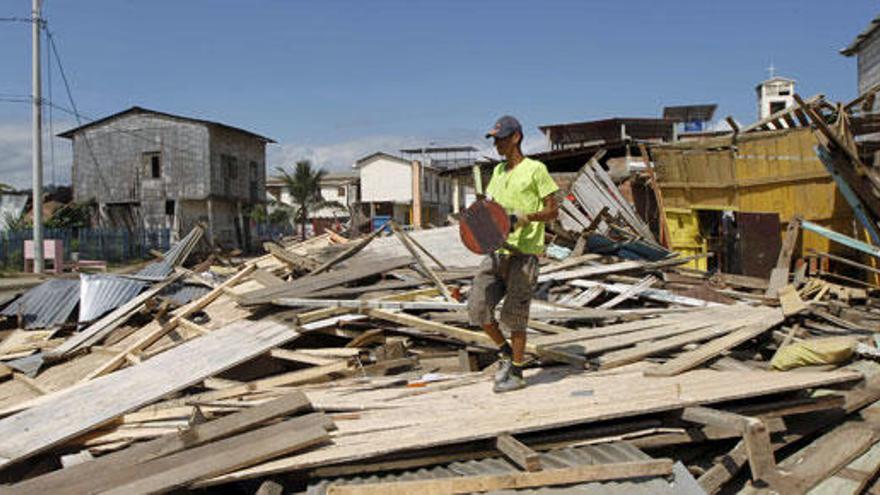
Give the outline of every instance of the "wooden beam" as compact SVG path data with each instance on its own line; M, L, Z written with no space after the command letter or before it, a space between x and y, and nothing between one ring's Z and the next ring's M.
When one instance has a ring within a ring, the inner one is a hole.
M328 495L407 495L415 493L427 495L453 494L562 485L594 481L606 481L639 477L658 476L666 476L672 473L672 461L663 459L580 466L531 472L469 476L435 479L349 485L330 485L327 490Z
M391 225L394 232L398 237L400 241L409 252L428 277L440 291L444 298L450 302L457 302L452 296L445 284L419 255L415 246L411 239L396 223L392 221Z
M789 222L777 260L776 267L772 270L768 287L765 293L766 297L774 298L777 297L779 289L788 284L788 278L793 251L797 242L798 237L800 230L801 222L799 218L793 218Z
M0 420L0 436L3 440L0 450L0 465L22 460L44 451L96 428L126 413L133 411L162 397L192 385L266 352L297 337L298 333L280 324L268 320L256 321L242 320L185 343L136 366L38 398L30 408Z
M530 472L540 471L542 468L539 454L507 433L497 436L496 443L496 448L515 464L523 470Z
M182 320L201 310L222 295L225 289L233 286L244 280L257 267L254 265L248 265L229 279L198 299L193 301L176 313L174 317L165 324L143 336L126 348L115 357L102 365L89 374L83 381L89 380L114 370L124 363L127 356L147 348L176 327Z
M723 352L733 348L752 338L756 337L783 321L785 317L777 310L770 313L757 322L748 325L731 333L716 339L694 350L682 354L657 367L645 371L646 376L672 376L682 373L699 365L719 355Z
M302 418L295 418L244 433L134 466L114 473L121 481L110 489L100 491L109 495L123 495L165 492L175 488L182 487L197 479L218 475L325 442L329 437L322 421L318 417L323 413L317 413L314 420L304 425Z
M123 450L106 455L85 463L48 473L13 485L10 489L9 495L21 495L35 493L53 493L71 487L84 480L93 480L123 466L132 466L245 431L255 426L280 417L308 411L312 408L310 401L302 392L297 391L263 404L204 423L195 425L181 432L162 436L152 441L137 444Z

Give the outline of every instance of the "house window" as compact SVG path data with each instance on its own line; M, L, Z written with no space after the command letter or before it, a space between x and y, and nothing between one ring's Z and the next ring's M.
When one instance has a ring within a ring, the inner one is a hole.
M771 102L770 105L770 109L769 109L771 114L784 110L786 107L786 103L783 101L778 101L774 102Z
M165 205L165 214L169 216L173 216L174 215L175 205L175 201L173 200L166 200Z
M346 195L346 190L344 186L342 187L338 187L337 190L337 196L341 198L344 198Z
M161 152L149 152L143 154L143 162L145 166L145 174L152 178L162 178L162 173Z
M221 166L223 189L224 195L231 196L233 192L233 183L237 176L237 160L234 156L223 154L225 155L221 155Z
M256 203L258 200L258 186L259 182L258 163L251 161L249 164L249 194L251 203Z

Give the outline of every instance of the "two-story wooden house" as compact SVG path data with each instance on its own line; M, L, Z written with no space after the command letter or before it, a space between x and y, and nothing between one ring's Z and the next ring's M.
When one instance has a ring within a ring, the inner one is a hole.
M73 141L72 184L76 203L94 203L93 222L98 227L144 229L168 228L178 237L200 221L206 224L208 240L227 246L247 247L250 243L250 231L245 212L249 207L265 200L265 173L266 145L274 140L239 128L215 122L133 107L58 135Z

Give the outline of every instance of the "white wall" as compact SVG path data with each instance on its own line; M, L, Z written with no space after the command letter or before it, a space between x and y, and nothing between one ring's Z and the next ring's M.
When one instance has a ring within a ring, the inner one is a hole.
M360 166L361 194L361 201L365 203L376 202L410 203L412 199L412 172L411 165L392 160L378 155Z

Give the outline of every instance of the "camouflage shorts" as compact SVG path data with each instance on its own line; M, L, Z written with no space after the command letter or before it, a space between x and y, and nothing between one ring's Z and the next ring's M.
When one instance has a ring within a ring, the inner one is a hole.
M497 305L503 298L504 302L501 309L500 320L500 327L507 332L526 331L531 299L538 278L538 261L535 255L493 255L489 256L482 262L474 279L468 300L468 308L470 323L476 326L482 326L495 321L494 312Z

